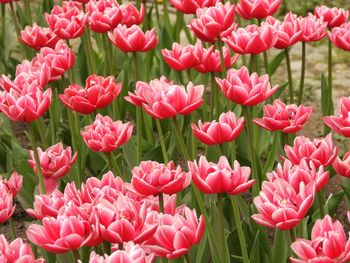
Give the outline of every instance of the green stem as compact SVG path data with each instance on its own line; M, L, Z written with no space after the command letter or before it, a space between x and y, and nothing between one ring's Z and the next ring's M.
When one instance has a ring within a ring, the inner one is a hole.
M1 20L2 26L2 30L1 37L3 41L1 44L3 47L4 45L5 34L6 30L5 32L6 26L5 24L6 20L6 7L5 9L6 5L4 4L2 4L0 5L1 9L1 16L2 16Z
M53 91L52 103L50 104L52 105L49 109L50 123L51 139L51 143L52 145L55 144L56 140L56 125L58 121L55 117L56 117L55 111L53 106L56 104L58 98L57 93L57 88L54 88Z
M214 119L213 118L213 117L217 117L219 111L220 113L221 111L221 107L219 99L219 91L217 85L216 86L215 74L213 71L211 74L211 78L212 98L212 102L210 114L210 120Z
M37 172L39 180L39 188L41 192L41 194L45 194L46 192L45 190L44 179L42 175L42 171L38 154L36 140L35 138L34 125L33 123L29 123L28 126L28 131L29 139L31 142L32 148L34 155L35 163L37 168Z
M159 119L156 119L156 123L159 136L160 143L163 156L164 162L167 163L169 162L169 159L167 151L164 140L164 138L162 130L161 124Z
M224 55L224 49L222 40L219 38L217 42L218 43L218 47L220 55L221 68L222 76L222 77L226 77L227 72L226 69Z
M295 229L293 228L288 232L290 232L290 236L291 242L292 244L296 239Z
M324 197L324 195L321 189L320 191L316 193L318 204L319 205L320 217L321 218L323 219L326 213L325 214L324 206L325 202Z
M333 74L332 70L333 64L332 47L333 47L331 40L328 40L328 80L329 96L332 103L333 103L332 96L332 79ZM332 115L333 113L334 112L329 112L329 115Z
M13 239L14 241L17 237L14 223L11 217L9 220L9 224L10 226Z
M75 262L79 262L80 258L80 254L78 249L76 249L72 251L75 259Z
M32 15L31 11L30 2L29 0L25 0L24 2L24 6L29 25L32 25L33 24L32 19Z
M171 24L170 21L168 6L168 0L163 0L163 12L164 24L166 27L170 27Z
M124 179L118 166L115 160L115 158L113 152L106 152L105 155L107 159L109 169L116 175L119 176Z
M225 220L223 212L223 202L221 194L217 194L218 215L219 217L219 226L221 246L221 253L223 257L222 263L223 262L230 262L229 258L229 254L226 240L225 233L225 223L224 225Z
M137 107L136 110L136 115L137 133L137 163L141 163L140 162L142 158L142 109L141 107Z
M158 195L159 201L159 208L161 213L164 213L164 198L163 193L159 193Z
M78 142L78 132L76 129L74 114L70 109L67 109L68 115L68 119L71 133L71 137L73 148L75 152L79 151ZM78 180L76 182L79 186L81 182L81 159L82 157L80 152L77 159L78 167L78 169L79 171L76 179Z
M259 74L258 70L259 66L259 65L258 61L259 57L260 56L252 54L251 56L250 67L250 73L251 73L255 72Z
M302 42L302 59L301 76L299 92L299 97L298 104L301 104L303 100L304 85L305 79L306 61L306 42Z
M10 8L11 12L10 12L14 25L17 36L20 36L21 34L21 28L19 24L17 16L15 11L14 8L13 2L11 0L10 4Z
M103 241L103 245L104 253L108 255L112 254L111 253L111 244L108 242L107 241Z
M186 146L181 130L175 115L175 117L171 119L174 121L172 122L174 129L175 135L178 142L178 146L180 147L180 150L185 160L189 161L191 158Z
M187 253L186 255L185 253L185 258L187 263L192 263L193 262L189 253Z
M190 129L191 148L192 158L195 159L196 159L197 153L197 140L192 131L192 129ZM191 116L191 122L194 123L196 122L196 112L193 112Z
M160 19L159 10L158 1L156 0L154 2L156 13L156 17L158 24Z
M243 230L241 222L241 218L238 206L238 202L237 201L236 196L232 196L231 199L234 215L236 225L239 238L240 245L244 263L248 263L250 262L247 250L247 247Z
M44 125L43 120L44 119L41 118L37 119L36 124L39 134L41 143L42 143L42 145L45 149L49 146L48 145L45 134L44 129L45 123Z
M287 68L288 77L289 93L290 103L293 104L294 102L294 95L293 80L292 76L291 63L290 59L289 50L288 48L285 48L285 53Z
M90 35L90 29L88 28L87 27L85 33L83 36L83 42L84 40L87 48L87 52L88 60L90 65L91 73L97 73L97 67L95 63L95 60L93 56L94 55L94 51L92 45L92 43Z

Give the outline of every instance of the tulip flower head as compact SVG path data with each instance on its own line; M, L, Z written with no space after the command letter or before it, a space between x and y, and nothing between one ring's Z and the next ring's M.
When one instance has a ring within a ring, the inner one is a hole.
M246 19L252 19L254 18L259 19L263 19L269 16L271 16L277 12L282 2L282 0L240 0L237 5L237 13L242 17Z
M345 137L350 137L350 97L346 98L344 97L339 99L339 115L341 116L331 116L323 117L323 120L328 127L329 127L335 132Z
M24 43L24 44L37 50L39 50L43 47L45 47L54 48L59 39L59 38L55 33L54 34L50 28L45 28L38 26L35 22L32 27L28 26L27 25L23 31L21 31L21 37L19 37L19 40Z
M306 42L314 42L318 41L322 39L326 36L327 32L327 22L323 22L323 18L318 18L315 16L311 14L309 14L309 15L301 19L300 25L303 32L301 41Z
M338 156L333 163L333 167L334 169L337 173L338 174L345 177L349 177L350 179L350 152L348 152L344 155L343 159L340 159Z
M128 4L124 4L119 6L119 8L121 12L122 18L120 22L120 24L130 27L133 25L139 25L143 22L145 15L145 7L143 3L142 3L139 11L134 4L130 3Z
M342 8L340 8L334 7L330 8L324 5L315 8L314 13L315 17L322 18L328 25L329 28L338 27L347 22L349 15L349 11Z
M349 22L337 27L333 28L331 32L328 32L328 36L331 41L333 44L335 46L346 51L350 51L350 22Z
M215 6L219 1L220 0L170 0L170 2L176 9L185 14L196 14L197 9L207 7Z
M16 207L16 205L13 205L13 195L10 190L7 186L3 181L0 181L0 223L4 223L5 222L12 217Z
M23 176L19 175L16 171L14 172L13 172L9 178L10 179L2 179L0 175L0 179L7 187L9 192L12 194L13 198L20 192L23 184Z

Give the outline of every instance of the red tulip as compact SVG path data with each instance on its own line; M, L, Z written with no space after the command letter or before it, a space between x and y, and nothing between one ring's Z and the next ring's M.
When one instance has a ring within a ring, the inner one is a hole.
M124 25L118 25L113 32L108 33L109 38L113 43L115 45L120 49L125 52L146 52L152 50L157 45L158 41L155 31L155 29L149 30L144 33L138 25L134 25L129 28Z
M139 193L146 196L151 195L157 196L160 193L172 195L182 191L184 189L191 183L191 177L190 173L183 172L180 166L176 167L172 161L167 164L161 164L157 162L149 161L142 161L139 166L133 168L132 173L132 179L131 183L135 190Z
M107 106L112 103L114 99L118 96L121 91L122 85L121 83L115 83L115 79L113 75L105 78L101 76L94 75L90 75L86 80L86 84L84 88L77 84L73 84L68 87L64 92L64 94L60 94L59 96L61 100L65 105L73 110L83 114L89 114L99 109L105 108Z
M150 245L148 249L156 254L156 256L165 257L169 259L177 258L186 254L189 252L191 246L193 246L201 241L205 228L205 222L202 215L198 218L195 210L190 210L188 207L179 208L174 215L166 214L160 214L154 211L148 219L154 224L159 224L158 228L152 239L147 242ZM143 247L147 248L147 244Z
M334 146L332 138L332 134L330 133L324 138L320 138L313 141L303 136L299 136L295 138L293 147L288 145L283 146L289 161L296 165L300 164L303 159L308 162L312 161L317 168L322 165L326 167L331 165L335 159L338 152L338 148Z
M239 54L259 54L268 50L276 44L278 40L278 35L276 29L272 26L264 22L260 27L256 25L249 25L245 28L238 28L237 30L233 30L230 34L223 38L223 40L229 47L233 51Z
M195 86L190 82L185 89L185 86L174 85L163 78L153 80L149 83L139 81L136 83L135 94L129 92L129 96L125 97L127 101L137 106L141 106L142 105L146 112L154 118L161 119L165 119L173 117L179 114L182 115L188 115L199 107L203 102L202 98L204 90L204 86L202 85Z
M350 97L346 98L344 97L339 100L339 110L340 116L331 116L323 117L323 120L327 126L328 126L335 132L346 137L350 137L350 120L349 116L350 108Z
M4 182L0 181L0 223L4 223L6 221L11 218L15 210L16 206L17 205L13 205L13 196L11 192L8 188L6 184Z
M122 19L120 23L120 24L130 27L133 25L139 25L143 22L145 14L145 8L143 4L141 4L140 12L139 9L138 11L134 4L130 3L131 4L124 4L119 6L122 15Z
M232 195L236 195L244 192L248 190L255 182L255 180L249 180L250 175L251 171L249 167L241 167L237 160L234 163L234 168L232 169L226 157L222 156L217 164L208 162L205 156L201 156L197 165L196 161L192 162L188 162L189 169L192 175L192 179L197 188L202 192L209 194L213 194L226 193Z
M113 120L108 116L103 117L102 115L98 114L95 120L92 125L89 125L84 128L84 131L80 131L86 145L93 151L98 152L110 152L115 150L127 142L130 138L132 134L133 126L129 122L124 124L120 121L113 122Z
M328 36L331 41L333 44L335 46L346 51L350 51L350 23L346 23L338 27L333 28L331 32L328 32Z
M333 163L333 167L334 169L337 173L338 174L342 176L349 177L350 179L350 151L344 155L343 160L341 160L338 156Z
M290 246L298 258L299 259L293 258L290 259L292 263L299 263L308 262L312 263L323 262L332 263L330 262L345 263L350 261L350 238L347 239L345 232L341 223L337 220L333 221L329 215L325 215L324 219L318 219L313 227L311 235L311 240L299 239L299 238Z
M263 19L277 12L282 2L282 0L240 0L237 5L237 13L242 17L246 19L252 19L254 18L259 19Z
M45 260L40 258L35 260L35 256L30 245L22 240L20 237L9 243L6 238L2 233L0 236L0 262L9 263L45 263Z
M71 1L63 1L62 6L55 5L50 14L46 13L45 15L47 23L51 29L56 35L62 39L72 39L80 37L84 33L87 17L84 13L82 9L82 5L79 3L69 0Z
M20 1L18 0L0 0L0 4L5 4L17 1Z
M0 176L0 180L7 186L8 191L12 194L13 198L20 192L23 184L23 176L19 175L16 171L14 171L8 180L4 179Z
M203 123L200 120L198 123L198 128L193 122L191 127L195 137L205 144L210 145L221 144L235 140L242 131L244 127L244 118L242 117L238 119L233 112L228 112L226 113L222 113L219 118L218 122L215 121Z
M284 104L281 100L277 99L273 102L273 105L264 105L264 117L255 119L252 121L256 124L267 130L272 131L277 131L281 130L285 133L295 133L301 130L310 117L312 113L312 107L305 107L302 105L298 106L294 104L288 105Z
M282 179L277 179L273 182L266 181L262 183L262 190L258 196L254 198L254 203L259 213L252 216L252 219L259 224L267 227L276 228L283 230L289 230L295 227L307 214L314 200L315 194L315 184L313 183L306 185L302 180L298 186L298 190L286 181Z
M235 7L228 2L224 5L219 1L215 6L197 9L196 13L198 18L193 19L188 26L195 34L199 38L204 41L211 42L215 42L221 35L224 36L229 32L235 27L234 21Z
M318 18L322 18L328 25L328 27L338 27L347 22L349 15L349 11L342 8L335 8L337 7L330 8L324 5L315 8L314 13Z
M301 40L303 33L301 29L301 19L297 17L298 16L290 12L283 18L285 19L281 22L271 16L267 18L267 23L274 27L277 31L278 39L274 47L281 49L287 48L295 44Z
M308 15L308 16L301 19L301 28L303 32L302 37L302 41L305 42L314 42L318 41L322 39L326 36L327 32L327 23L322 20L324 19L320 18L320 19L315 16L311 14Z
M215 6L219 1L220 0L170 0L170 2L176 9L185 14L196 14L196 10L200 8Z
M52 32L50 28L45 28L38 26L35 22L32 27L28 26L26 26L24 30L21 33L21 37L19 37L19 41L20 39L24 44L37 50L39 50L43 47L45 47L54 48L59 38L57 35Z
M177 71L181 71L192 68L200 63L200 58L198 55L201 53L200 50L203 49L201 42L198 40L195 46L191 45L188 45L183 47L177 43L173 43L172 48L172 50L164 49L161 50L165 61L168 65L168 66Z
M88 15L88 23L92 31L99 33L105 33L112 30L117 27L117 25L121 22L122 18L122 14L120 10L119 6L116 1L112 0L92 0L88 2L86 7L86 11Z
M227 73L226 79L222 79L216 78L217 84L225 96L230 100L236 103L246 106L253 106L258 104L264 101L274 94L277 90L278 86L271 88L268 75L264 75L259 77L256 72L249 76L249 72L247 68L243 66L240 70L230 69Z

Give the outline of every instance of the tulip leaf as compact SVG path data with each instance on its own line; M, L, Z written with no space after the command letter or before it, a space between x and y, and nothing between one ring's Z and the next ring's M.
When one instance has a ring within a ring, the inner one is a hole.
M286 232L288 235L288 232L275 228L275 235L273 251L273 262L276 263L286 262L287 256L288 256L287 253L288 246L286 246L287 242L286 238L285 240L285 236Z
M327 213L331 216L333 216L334 215L344 196L345 192L346 191L342 190L333 195L332 193L331 195L328 199L324 207L325 207L325 210L329 212ZM313 213L312 217L312 221L315 222L319 217L320 219L320 213L318 208L317 211Z
M266 161L264 170L264 174L268 173L267 172L272 170L274 166L276 158L276 150L278 146L280 141L280 137L278 133L276 131L273 136L273 142L271 148L269 149L269 153Z
M253 262L261 262L260 259L260 246L261 234L260 230L258 230L255 236L254 242L252 248L251 247L250 257L250 261Z
M205 231L201 240L198 246L196 253L197 251L196 256L197 254L195 262L198 263L203 263L207 262L208 256L208 251L210 251L210 249L208 246L208 242L207 232Z
M334 111L333 106L333 102L331 94L331 92L328 87L327 81L324 75L325 74L322 74L321 79L321 103L322 115L324 116L328 116L332 115Z
M269 64L268 68L269 70L269 76L271 77L276 71L280 65L282 61L285 57L285 53L286 52L282 51L281 52L277 54Z

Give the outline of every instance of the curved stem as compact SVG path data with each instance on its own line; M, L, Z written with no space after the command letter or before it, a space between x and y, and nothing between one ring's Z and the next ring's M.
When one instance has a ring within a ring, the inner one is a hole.
M79 262L80 258L80 254L78 249L72 251L75 259L75 262Z
M192 263L193 262L190 255L189 254L188 252L186 255L185 253L185 258L187 263Z
M107 159L109 169L116 175L119 176L124 179L118 166L115 160L113 152L106 152L105 155Z
M229 259L229 254L226 240L225 233L225 227L224 223L225 221L223 211L223 202L221 194L217 194L218 215L219 217L219 225L221 248L221 252L223 257L223 261L221 262L230 262Z
M231 199L234 215L236 225L239 238L240 245L244 263L248 263L250 262L247 250L247 247L243 230L241 222L241 218L238 206L238 203L236 199L236 196L232 196Z
M294 102L294 95L293 80L292 76L291 63L290 59L289 50L288 48L285 48L285 54L287 67L288 79L289 93L290 103L293 104Z
M160 143L163 156L164 163L168 163L169 161L169 159L167 151L164 140L164 138L162 130L161 124L159 119L156 119L157 131L158 129Z
M302 42L302 59L301 76L299 92L299 99L298 104L301 104L303 100L303 93L304 89L305 75L306 57L306 43L304 42Z
M178 146L180 147L180 150L185 160L189 161L191 158L185 143L180 127L176 118L176 115L173 119L172 117L173 122L172 122L174 129L175 135L178 142Z
M227 72L226 70L224 54L224 49L223 44L221 39L219 38L217 42L218 43L218 47L220 55L221 69L222 77L226 77Z

